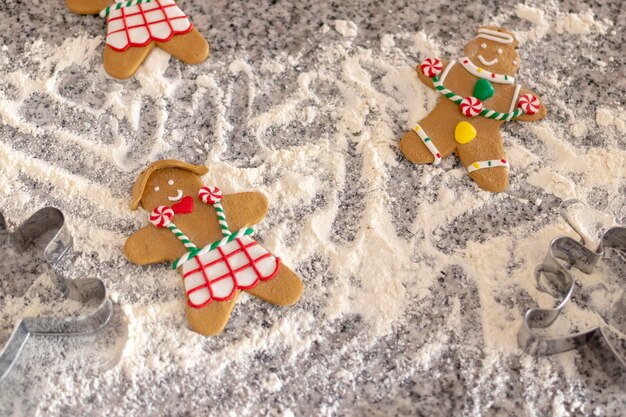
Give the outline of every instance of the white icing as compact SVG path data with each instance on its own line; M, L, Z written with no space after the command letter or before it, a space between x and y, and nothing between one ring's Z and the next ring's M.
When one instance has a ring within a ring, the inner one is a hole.
M500 43L506 44L510 44L514 40L512 36L506 33L501 32L485 28L479 28L477 38L483 38Z
M107 33L106 44L117 50L124 50L130 46L144 46L152 40L165 41L171 38L174 34L187 32L192 26L190 21L173 0L155 0L151 2L121 8L117 10L111 10L107 18Z
M278 270L278 260L249 236L239 237L240 244L236 239L212 250L206 251L190 259L181 265L185 289L189 297L189 304L193 307L201 306L212 300L228 299L236 288L248 288L257 284L259 280L272 277ZM246 247L247 255L242 248Z
M482 78L487 79L492 82L504 84L514 84L515 82L514 77L504 75L495 73L488 71L476 66L468 57L462 57L457 60L467 71L476 76Z
M174 182L171 178L169 181L168 179L168 184L171 185L175 184L174 183Z
M491 59L493 60L486 60L482 55L478 55L478 57L480 61L483 65L490 66L494 65L494 64L498 63L498 59L496 58Z
M168 200L172 202L175 202L180 200L183 196L183 191L180 189L177 190L177 195L172 197L173 196L168 196Z
M154 188L155 193L156 191L157 193L160 189L160 187L156 186Z
M517 100L521 89L521 85L517 84L515 89L514 94L511 101L510 107L508 111L508 113L512 113L515 108L517 104Z
M443 84L448 74L454 65L455 65L456 61L450 61L446 67L441 75L440 79L439 77L441 83Z

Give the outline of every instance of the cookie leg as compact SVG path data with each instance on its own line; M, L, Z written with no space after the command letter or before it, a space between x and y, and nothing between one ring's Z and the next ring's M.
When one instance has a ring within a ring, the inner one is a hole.
M435 138L428 135L441 130L432 125L432 121L427 118L416 125L413 130L408 131L400 141L400 149L408 160L418 164L432 163L437 166L443 158L449 156L454 150L455 146L452 137L448 138L443 135L439 135Z
M142 47L131 47L125 51L121 52L114 50L108 45L105 46L104 55L104 67L106 72L112 77L120 79L126 79L132 76L147 57L155 46L154 42Z
M157 42L158 47L166 51L178 59L188 64L198 64L206 60L209 54L209 47L208 43L200 33L194 28L190 32L173 36L168 42Z
M469 143L458 146L456 152L464 166L467 170L471 179L474 180L481 189L492 192L502 192L507 188L509 181L508 163L499 134L481 138L479 132L479 137Z
M206 336L213 336L221 333L225 327L230 317L240 291L236 291L234 295L230 300L222 301L213 301L206 306L201 308L194 308L186 305L186 314L188 322L192 330Z
M300 298L303 292L303 283L296 274L282 263L276 276L272 280L261 282L255 287L246 291L251 294L260 299L279 306L289 306L295 304Z

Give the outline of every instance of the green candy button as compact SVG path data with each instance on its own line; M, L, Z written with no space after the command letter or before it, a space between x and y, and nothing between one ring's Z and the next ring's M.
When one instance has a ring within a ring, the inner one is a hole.
M476 82L474 87L473 96L477 98L482 101L484 101L490 98L494 95L494 88L492 84L488 79L481 79Z

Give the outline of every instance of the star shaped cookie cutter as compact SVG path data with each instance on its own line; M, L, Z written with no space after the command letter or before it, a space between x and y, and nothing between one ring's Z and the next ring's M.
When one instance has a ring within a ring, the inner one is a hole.
M34 242L53 234L47 241L43 254L47 272L51 278L55 287L63 294L64 298L79 301L83 304L88 301L95 302L96 306L90 313L78 316L64 317L50 317L46 316L22 318L16 325L4 347L0 352L0 381L6 377L16 362L23 348L31 335L54 335L59 336L78 335L97 331L107 324L111 316L112 306L107 296L104 284L101 280L94 278L68 280L57 270L57 266L72 248L72 238L66 225L63 213L54 207L45 207L36 212L24 222L13 233L8 232L4 216L0 212L0 230L7 233L10 246L19 253L27 251Z
M518 344L526 352L535 355L549 355L572 350L584 345L603 348L602 362L610 361L617 366L609 365L611 375L621 380L626 374L626 356L617 350L617 343L613 342L605 326L596 326L564 336L556 337L545 336L539 329L547 329L554 323L573 296L576 287L574 278L570 272L570 268L575 268L587 274L591 274L598 263L607 253L606 249L611 248L626 254L626 227L615 226L604 229L599 238L597 250L591 250L583 243L589 243L570 218L566 209L577 204L585 204L577 200L568 200L561 205L561 214L573 229L581 234L582 242L566 236L557 237L550 243L549 250L543 263L536 268L535 275L538 281L542 275L561 294L561 300L555 308L534 308L527 311L524 317L523 324L518 333Z

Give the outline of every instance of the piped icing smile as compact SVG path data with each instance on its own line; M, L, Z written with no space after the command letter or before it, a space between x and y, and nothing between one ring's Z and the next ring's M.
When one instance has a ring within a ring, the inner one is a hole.
M493 60L487 61L482 55L478 55L478 58L482 64L487 66L491 66L499 62L497 58L491 59Z
M503 84L515 84L515 78L504 74L499 74L488 71L482 68L477 66L467 57L461 57L458 61L466 70L477 77L487 79L492 82Z
M183 196L183 191L180 189L177 190L177 195L173 197L169 196L168 195L168 200L174 202L179 201Z

